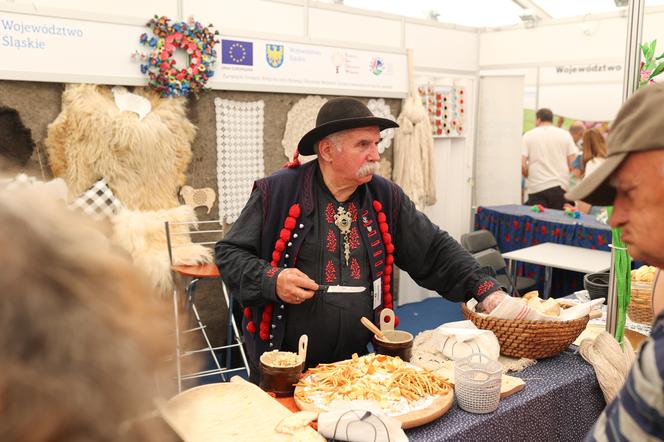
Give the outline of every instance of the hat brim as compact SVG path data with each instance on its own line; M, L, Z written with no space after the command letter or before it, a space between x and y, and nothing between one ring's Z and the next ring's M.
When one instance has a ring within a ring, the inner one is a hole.
M583 179L578 185L565 194L565 198L571 201L580 200L592 205L605 206L612 205L616 194L615 189L609 184L608 180L610 176L620 165L626 157L628 153L620 153L609 157L594 171Z
M397 123L389 119L378 117L364 117L360 118L352 118L336 120L318 126L307 133L303 136L298 144L298 150L301 155L315 155L314 144L329 135L343 130L363 127L378 126L381 131L386 129L399 127Z

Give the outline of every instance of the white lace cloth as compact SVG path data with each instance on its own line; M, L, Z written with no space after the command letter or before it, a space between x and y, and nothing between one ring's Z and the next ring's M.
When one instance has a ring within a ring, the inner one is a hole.
M329 100L316 96L308 96L298 101L288 112L286 125L282 142L284 153L288 160L292 161L295 150L302 136L314 128L318 111ZM300 162L303 164L316 158L316 155L300 156Z
M376 117L380 117L396 121L396 117L392 115L390 106L382 99L369 99L367 106ZM392 140L394 137L394 133L395 129L391 128L392 129L387 129L381 132L381 141L378 146L378 150L381 155L385 150L391 146Z
M263 133L264 129L264 104L262 100L254 102L240 102L215 98L215 105L217 136L217 169L219 204L219 219L227 223L231 223L235 221L249 198L254 181L265 176L264 165Z

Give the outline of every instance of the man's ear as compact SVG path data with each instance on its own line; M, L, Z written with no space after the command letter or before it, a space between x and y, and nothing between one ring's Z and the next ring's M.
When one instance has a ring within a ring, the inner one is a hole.
M319 142L318 149L318 156L323 160L328 162L332 161L331 150L335 148L329 139L325 138Z

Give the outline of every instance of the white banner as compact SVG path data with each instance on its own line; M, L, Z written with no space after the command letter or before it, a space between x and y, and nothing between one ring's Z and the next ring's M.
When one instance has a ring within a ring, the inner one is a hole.
M214 68L214 76L206 85L213 89L219 89L371 96L382 97L405 97L408 91L406 55L356 49L234 37L223 37L217 48L218 60ZM131 54L137 50L147 52L139 43L139 35L150 30L145 26L72 19L0 11L0 79L63 82L86 82L121 85L147 85L147 77L140 72L140 62L131 59Z
M600 81L611 81L622 82L624 72L622 63L599 62L597 63L575 64L562 64L554 66L549 66L540 68L540 84L579 83L586 83L584 82L594 83Z
M279 91L284 90L296 90L315 91L319 93L340 93L344 91L355 91L367 96L386 96L405 97L408 91L406 54L389 53L268 40L230 38L222 37L219 60L210 86L216 89L251 89Z

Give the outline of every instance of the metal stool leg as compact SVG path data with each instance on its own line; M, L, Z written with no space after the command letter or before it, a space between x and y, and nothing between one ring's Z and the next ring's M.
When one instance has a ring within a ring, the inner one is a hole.
M178 389L178 393L182 391L182 381L181 358L180 335L179 318L178 305L178 301L177 290L173 289L173 305L174 309L175 329L175 340L176 346L175 351L176 367L177 385Z
M244 342L242 337L239 331L236 323L234 318L232 314L232 309L233 299L231 295L230 297L226 287L222 280L222 291L225 299L228 306L229 316L229 323L232 330L233 336L238 345L246 372L248 377L252 376L249 364L246 355L244 347ZM229 360L230 362L230 355Z

